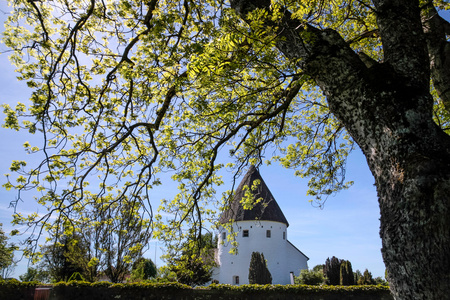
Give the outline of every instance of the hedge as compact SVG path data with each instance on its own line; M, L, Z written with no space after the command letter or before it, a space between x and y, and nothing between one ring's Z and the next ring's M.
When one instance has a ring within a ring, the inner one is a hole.
M388 287L384 286L331 286L285 285L245 285L237 286L221 284L211 284L210 286L193 288L189 286L177 283L137 283L115 284L108 282L97 282L93 283L78 281L62 282L45 286L52 289L48 300L113 299L146 300L164 300L169 299L192 300L196 299L207 300L251 300L263 298L269 300L341 300L345 299L360 300L393 300ZM0 299L23 300L34 299L34 288L44 286L35 282L23 283L16 281L0 281Z
M34 299L35 288L41 284L38 282L21 282L15 279L9 280L0 280L0 299L12 299L23 300Z

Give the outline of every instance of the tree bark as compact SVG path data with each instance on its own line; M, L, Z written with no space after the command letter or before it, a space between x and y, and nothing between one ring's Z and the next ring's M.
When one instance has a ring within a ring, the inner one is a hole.
M375 179L379 200L381 219L380 234L383 246L382 251L392 292L396 299L447 299L450 286L450 137L435 124L432 118L433 99L429 92L430 70L427 46L422 28L418 1L404 0L388 1L373 0L377 13L377 20L383 45L384 62L367 67L356 53L350 48L336 31L330 29L322 30L304 26L291 18L288 11L278 26L280 39L276 46L289 58L302 61L300 67L315 80L326 96L330 110L342 123L362 150ZM270 9L268 0L232 1L232 6L244 20L248 12L256 8ZM315 36L307 40L300 39L304 31Z
M440 17L436 9L431 2L422 9L422 22L427 41L428 51L430 58L430 65L433 82L433 84L437 92L447 111L450 112L450 44L447 40L447 36L450 35L450 23Z

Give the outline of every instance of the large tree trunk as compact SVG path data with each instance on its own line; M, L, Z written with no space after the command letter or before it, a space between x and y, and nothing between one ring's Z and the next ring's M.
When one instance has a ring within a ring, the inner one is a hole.
M450 177L450 139L432 122L430 117L426 118L415 110L406 110L398 116L405 116L403 120L395 120L395 115L387 113L390 109L386 107L386 118L394 121L389 125L376 126L380 135L367 146L367 141L360 142L374 176L378 193L381 217L380 235L383 243L382 253L387 269L392 292L397 299L448 299L450 287ZM412 97L403 101L416 102Z
M375 178L379 199L381 218L381 226L380 233L383 245L382 251L388 272L388 280L391 284L392 291L397 299L448 299L450 287L450 156L448 152L450 148L449 138L432 124L423 124L423 128L416 128L417 131L407 136L400 134L391 135L385 138L375 158L368 161Z
M399 76L389 65L379 65L357 75L349 76L343 68L335 73L320 75L322 84L327 87L326 92L331 110L341 121L361 148L366 157L377 187L381 217L380 235L383 243L382 253L387 269L392 292L396 299L447 299L450 288L450 139L432 120L432 98L427 89L421 88ZM352 83L347 82L346 77L352 77ZM330 83L337 79L340 85Z
M285 12L284 17L278 25L280 38L277 45L287 58L300 62L300 67L315 80L327 97L330 110L342 123L364 152L375 180L378 193L381 217L380 233L383 245L382 251L392 292L396 299L448 299L450 288L450 137L435 124L432 118L433 100L429 92L430 72L427 48L420 17L419 2L414 0L374 0L380 34L383 40L384 63L371 62L366 65L336 31L329 29L321 30L306 26L290 18L290 12ZM270 0L234 0L232 6L244 20L248 12L256 8L270 9ZM315 37L302 41L304 30Z

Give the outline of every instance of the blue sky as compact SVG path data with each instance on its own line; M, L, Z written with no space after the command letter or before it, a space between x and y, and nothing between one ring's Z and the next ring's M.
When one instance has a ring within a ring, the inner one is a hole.
M380 252L381 242L379 235L379 211L374 181L364 157L358 148L349 157L347 169L347 179L356 182L349 190L343 191L328 199L324 208L320 209L312 206L307 200L306 191L306 180L294 176L294 171L285 169L277 165L263 166L259 169L262 176L284 213L290 224L288 231L288 239L310 258L309 267L324 263L327 257L335 256L342 259L351 260L354 270L358 269L362 271L367 268L372 272L373 276L384 276L385 269ZM18 132L7 129L0 128L0 184L7 182L3 174L10 173L9 167L12 160L26 160L30 162L37 162L38 158L26 154L22 146L25 141L35 142L38 146L40 142L39 136L31 136L24 132ZM30 91L25 84L17 81L14 69L8 61L7 54L1 53L0 58L0 103L7 103L13 106L17 102L27 103ZM9 203L16 198L16 191L8 191L0 187L0 223L3 223L3 229L7 234L13 229L11 223L13 210L9 207ZM27 193L24 198L24 202L19 204L18 211L24 214L35 211L37 207L33 199L33 193ZM156 251L157 265L163 264L158 257L163 253L153 240L146 255L154 260ZM17 267L13 276L17 277L26 272L27 260L22 260ZM2 24L6 17L3 12L7 11L5 1L0 2L0 20ZM230 187L225 184L218 192L222 191ZM0 52L5 51L5 46L0 44ZM4 114L0 118L3 125Z

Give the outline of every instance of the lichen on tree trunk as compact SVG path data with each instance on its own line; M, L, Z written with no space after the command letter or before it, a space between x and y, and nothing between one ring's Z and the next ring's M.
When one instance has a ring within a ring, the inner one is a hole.
M362 149L374 177L379 199L381 218L380 234L383 245L382 251L392 292L396 299L447 299L450 287L450 138L432 120L433 99L430 93L430 77L429 56L422 28L418 1L400 0L396 1L373 1L376 11L379 31L383 45L384 61L367 63L357 55L334 29L320 29L306 25L292 18L290 12L283 11L284 15L278 23L278 48L287 58L298 62L298 66L313 79L326 96L330 110L340 121ZM245 21L248 12L258 8L270 11L270 1L255 1L232 1L232 6ZM300 38L308 30L308 39Z
M450 275L448 271L450 266L450 161L448 136L440 134L438 130L426 130L416 133L416 141L402 146L407 147L406 151L399 151L392 156L388 151L379 162L372 162L371 165L382 164L383 173L375 177L379 199L381 218L380 234L383 245L382 251L393 293L399 299L446 299L450 286ZM393 137L392 144L397 143ZM426 139L420 139L421 135Z

